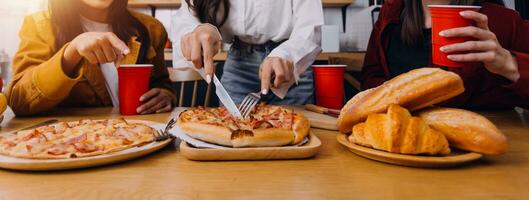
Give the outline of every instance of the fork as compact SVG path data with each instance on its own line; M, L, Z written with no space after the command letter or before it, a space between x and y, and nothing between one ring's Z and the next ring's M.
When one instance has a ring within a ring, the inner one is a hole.
M253 93L250 93L244 98L242 102L239 106L239 109L243 117L243 118L247 118L250 114L251 112L259 102L261 98L261 92L257 92Z
M165 128L164 129L160 129L155 132L154 136L156 141L162 141L171 138L175 137L169 133L169 130L173 128L176 123L176 119L175 121L173 117L167 124Z

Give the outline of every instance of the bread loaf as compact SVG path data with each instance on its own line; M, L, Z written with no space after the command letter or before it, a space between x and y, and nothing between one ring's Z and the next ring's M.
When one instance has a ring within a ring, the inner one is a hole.
M378 87L361 92L351 99L344 107L341 111L338 121L339 131L343 133L351 132L353 126L358 123L366 120L367 116L372 113L384 113L390 104L396 104L413 111L445 101L464 92L464 87L462 79L456 74L437 68L420 68L398 76L386 82Z
M405 109L397 105L391 105L388 109L387 114L379 114L375 113L369 114L366 122L355 125L352 130L352 133L349 137L349 141L360 145L390 152L394 153L411 154L446 155L450 153L450 149L447 140L443 134L431 128L421 119L416 117L412 117L410 113Z
M451 146L461 149L491 155L497 155L506 152L508 146L506 137L495 125L486 118L473 112L460 109L448 108L432 108L420 112L419 115L432 128L443 133L448 140Z

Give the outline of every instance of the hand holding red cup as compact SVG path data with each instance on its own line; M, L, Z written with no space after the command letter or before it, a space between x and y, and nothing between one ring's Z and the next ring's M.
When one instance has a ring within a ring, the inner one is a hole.
M128 115L145 114L165 112L171 111L172 107L172 97L161 89L159 88L154 88L150 89L149 84L152 71L153 65L149 64L144 64L142 65L122 65L118 68L120 112L124 115Z
M449 54L447 58L452 61L457 62L478 62L483 63L487 70L493 73L501 75L513 81L517 81L520 75L519 75L517 63L512 54L507 50L503 48L497 39L496 35L489 29L487 16L475 11L461 11L459 14L466 19L474 21L476 26L469 26L450 29L439 32L439 36L448 38L459 37L472 37L474 40L467 41L459 43L451 44L440 47L440 51ZM465 53L457 53L459 52L467 52Z

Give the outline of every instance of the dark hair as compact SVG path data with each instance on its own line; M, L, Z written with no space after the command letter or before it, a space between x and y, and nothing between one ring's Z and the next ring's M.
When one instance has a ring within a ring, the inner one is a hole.
M56 39L55 44L56 50L58 50L67 43L71 41L76 37L83 32L79 14L80 3L83 2L79 0L49 0L49 7L54 34ZM134 36L136 36L138 41L143 44L149 44L150 42L149 34L146 27L137 19L133 16L127 8L128 0L114 0L109 8L109 15L108 19L114 33L123 41L127 42Z
M414 46L424 41L423 29L424 27L424 14L422 0L404 0L404 8L401 14L401 22L402 26L401 31L401 38L406 45L410 46ZM450 4L455 5L480 5L486 2L490 3L494 3L504 5L503 0L451 0Z
M189 8L193 10L197 18L203 23L209 23L217 27L221 27L226 21L229 14L230 4L229 0L193 0L191 3L191 0L185 0L189 7Z

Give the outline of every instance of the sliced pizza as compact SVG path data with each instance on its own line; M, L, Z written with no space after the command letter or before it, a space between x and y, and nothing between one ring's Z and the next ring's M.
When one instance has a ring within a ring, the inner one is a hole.
M273 106L261 104L255 108L247 119L241 119L233 117L224 107L212 108L206 108L200 107L191 109L184 111L179 115L178 122L179 127L187 134L192 137L203 141L215 144L232 147L263 147L292 145L300 143L308 135L310 127L309 121L302 114L291 109L278 106Z
M142 145L153 141L155 130L149 126L141 123L129 123L123 119L93 120L86 119L84 120L58 123L33 129L10 133L0 134L0 154L21 158L42 159L71 158L93 156L114 152Z

